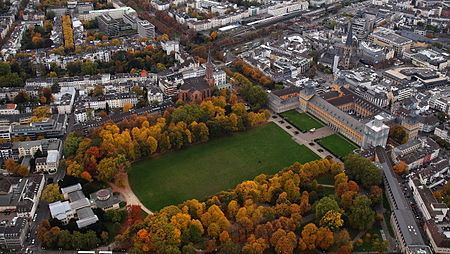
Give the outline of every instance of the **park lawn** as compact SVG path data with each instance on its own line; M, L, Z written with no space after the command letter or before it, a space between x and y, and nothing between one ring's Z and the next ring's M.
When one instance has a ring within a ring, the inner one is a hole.
M151 210L158 210L168 205L175 205L190 199L202 199L217 192L233 188L244 180L249 180L262 173L271 175L296 162L304 163L320 158L316 154L303 145L299 145L292 140L291 136L274 123L268 123L263 126L227 137L212 140L204 144L192 146L186 149L169 153L155 158L135 163L129 175L131 188L144 205Z
M316 179L319 184L330 185L334 185L334 176L330 174L324 174L320 176L316 178Z
M299 113L298 111L294 110L284 112L280 114L285 118L292 124L299 129L303 131L309 131L310 129L323 127L323 124L318 121L306 113Z
M331 135L320 139L320 144L325 148L329 150L330 152L339 157L342 158L351 153L356 149L358 148L350 142L344 138L337 134L333 134Z

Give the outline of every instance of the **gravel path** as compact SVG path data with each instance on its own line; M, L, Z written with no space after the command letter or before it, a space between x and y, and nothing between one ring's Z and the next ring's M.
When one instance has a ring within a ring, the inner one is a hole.
M152 214L154 213L144 206L134 193L131 188L129 184L128 178L128 174L125 179L124 186L125 187L120 187L111 183L110 184L111 187L114 192L116 192L120 193L128 205L137 205L141 206L141 209L145 211L145 212L150 215L154 215Z

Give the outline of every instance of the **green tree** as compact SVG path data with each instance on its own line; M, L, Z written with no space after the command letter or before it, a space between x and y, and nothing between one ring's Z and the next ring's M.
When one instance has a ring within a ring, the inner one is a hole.
M316 218L320 220L321 220L326 213L331 210L335 211L339 211L340 209L338 203L333 199L329 197L324 197L318 201L316 205L315 210Z
M388 243L387 241L383 241L377 238L373 240L372 241L372 250L377 252L380 253L386 253L388 249Z
M248 102L254 111L257 111L266 105L268 99L266 91L262 88L258 86L249 84L248 85L244 85L239 91L241 96Z
M390 137L397 142L397 143L402 144L406 143L408 140L408 136L406 131L402 126L398 125L395 125L391 127L389 133L389 137Z
M368 189L372 186L376 185L380 185L382 183L382 179L381 170L377 167L369 160L359 155L355 154L350 154L345 157L344 161L344 165L346 170L346 174L356 181L361 184L367 189Z
M61 230L59 234L58 235L58 239L57 246L60 248L67 250L73 249L73 247L77 247L72 245L72 234L67 230Z
M11 67L9 63L2 62L4 63L0 63L0 76L4 76L10 74L11 72Z
M203 226L202 225L200 221L196 220L194 220L193 223L191 223L188 229L188 233L189 239L191 242L196 243L200 242L202 240L202 236L204 232Z
M218 253L221 254L239 254L241 249L240 245L235 243L231 241L227 241L226 243L222 245L222 247L219 251Z
M351 227L358 230L366 230L372 227L375 220L375 211L371 207L371 201L367 196L363 195L358 195L355 199L347 214L348 221Z
M55 12L53 11L47 11L45 17L45 18L49 20L53 20L55 16Z
M89 61L91 60L87 60L83 62L81 66L81 74L84 75L93 75L98 73L97 66L98 68L98 64L95 62Z

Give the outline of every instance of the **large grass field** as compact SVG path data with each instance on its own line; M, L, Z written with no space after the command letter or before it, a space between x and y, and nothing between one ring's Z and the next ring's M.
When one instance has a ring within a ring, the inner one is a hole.
M202 199L217 192L233 188L242 181L252 179L261 173L274 174L283 168L292 164L297 161L303 163L314 160L319 159L317 155L303 145L299 145L292 140L290 135L273 123L269 123L262 126L242 133L238 133L232 136L212 140L205 144L195 145L186 149L174 152L134 164L129 174L131 187L136 195L146 207L152 210L157 210L168 205L175 205L190 199Z
M297 128L303 131L308 131L313 128L320 128L324 126L318 121L306 113L299 113L299 112L295 110L291 110L282 113L280 114L284 117Z
M327 149L332 153L337 156L342 158L343 157L353 152L353 150L357 149L357 147L350 142L348 141L344 138L337 134L333 134L331 135L320 139L320 144Z

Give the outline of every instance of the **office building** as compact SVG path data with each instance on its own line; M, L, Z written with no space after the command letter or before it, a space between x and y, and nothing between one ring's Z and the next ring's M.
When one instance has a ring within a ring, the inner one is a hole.
M119 22L116 20L110 15L106 13L98 17L98 23L100 31L104 32L107 36L111 37L118 36L119 34Z
M151 38L151 37L155 37L155 26L148 21L146 20L138 20L137 23L137 30L140 37Z

